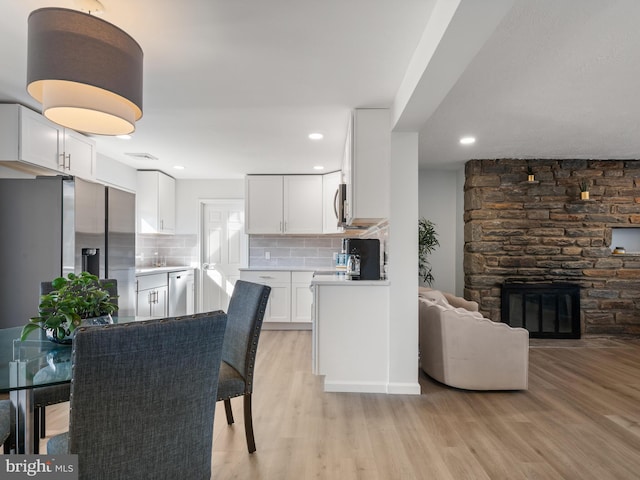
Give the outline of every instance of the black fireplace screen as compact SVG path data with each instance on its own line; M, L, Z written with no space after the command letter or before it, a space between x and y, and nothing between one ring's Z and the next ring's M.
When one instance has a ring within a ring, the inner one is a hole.
M502 322L514 327L521 327L529 330L531 338L580 338L580 286L572 284L531 284L515 283L505 283L502 287L501 304L501 318Z

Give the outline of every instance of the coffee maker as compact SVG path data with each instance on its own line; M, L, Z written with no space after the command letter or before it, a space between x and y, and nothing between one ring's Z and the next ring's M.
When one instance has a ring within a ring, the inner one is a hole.
M343 240L343 248L346 254L354 257L351 263L355 268L358 264L359 259L359 271L352 272L351 277L352 280L380 280L380 243L378 239L370 239L348 238Z

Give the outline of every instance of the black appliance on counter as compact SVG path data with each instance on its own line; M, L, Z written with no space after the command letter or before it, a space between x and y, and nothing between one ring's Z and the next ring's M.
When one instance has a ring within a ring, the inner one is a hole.
M358 255L360 258L360 275L351 277L354 280L380 280L380 241L377 239L346 238L344 242L345 253L352 255Z

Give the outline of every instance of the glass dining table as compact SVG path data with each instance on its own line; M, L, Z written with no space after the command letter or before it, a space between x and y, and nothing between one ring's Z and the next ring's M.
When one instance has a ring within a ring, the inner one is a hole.
M40 330L35 331L24 341L20 340L22 327L0 328L0 394L9 394L12 404L12 416L11 420L13 436L12 453L29 454L33 453L34 440L33 435L34 408L33 399L35 389L61 384L70 383L72 371L71 366L72 345L61 345L46 339ZM150 317L113 317L113 323L124 323L150 319Z

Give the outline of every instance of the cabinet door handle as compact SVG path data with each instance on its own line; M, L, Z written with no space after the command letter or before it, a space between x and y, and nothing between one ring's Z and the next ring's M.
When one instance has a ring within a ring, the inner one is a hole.
M71 170L71 154L67 154L66 157L68 161L67 169L70 170Z
M280 221L279 226L279 231L282 232L283 232L283 223L284 222Z
M287 230L287 223L285 220L284 224L284 228L283 232L286 232Z
M339 187L335 192L333 201L334 213L337 220L340 220L338 212L338 207L337 203L338 199L338 196L340 189Z
M274 278L274 277L266 275L259 275L259 278L264 279L270 279Z
M60 160L61 158L61 163L57 164L60 165L58 166L64 169L65 167L65 155L66 154L63 153L59 154Z

